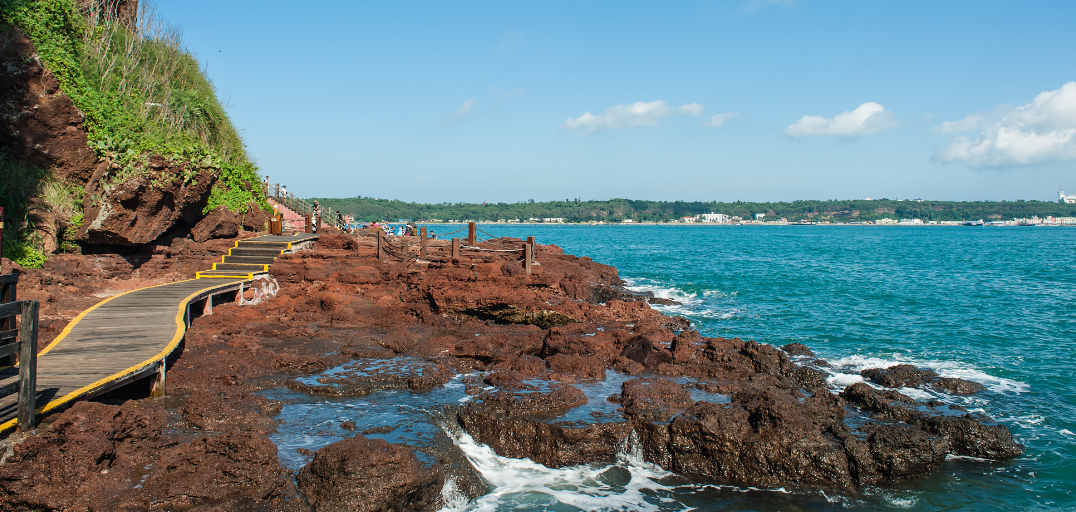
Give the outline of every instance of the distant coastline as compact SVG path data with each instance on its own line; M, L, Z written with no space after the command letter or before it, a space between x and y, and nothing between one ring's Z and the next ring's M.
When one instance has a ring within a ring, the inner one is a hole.
M1076 225L1076 202L1068 202L1063 197L1058 201L947 201L878 199L775 202L699 202L631 200L627 199L500 203L443 203L429 204L365 197L349 198L313 198L333 211L352 215L359 222L387 221L396 222L402 220L436 223L464 222L472 220L484 223L504 224L727 225L789 225L803 223L826 225L932 225L976 223L995 225Z

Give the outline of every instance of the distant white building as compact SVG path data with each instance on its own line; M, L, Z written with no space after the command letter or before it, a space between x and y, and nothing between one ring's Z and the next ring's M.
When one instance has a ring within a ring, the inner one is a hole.
M758 221L762 221L764 218L766 214L764 213L756 213L755 216L755 220Z
M920 219L916 218L912 219L900 219L899 221L899 225L922 225L923 223L924 222Z
M700 214L695 217L698 221L706 223L728 223L730 220L730 216L723 214L712 213L707 214Z
M543 218L542 221L544 223L564 223L564 218Z
M897 221L893 219L887 218L882 218L884 219L879 219L873 222L876 224L879 225L893 225L897 224Z
M1076 193L1070 195L1066 195L1063 190L1063 187L1059 187L1059 203L1068 204L1076 204Z

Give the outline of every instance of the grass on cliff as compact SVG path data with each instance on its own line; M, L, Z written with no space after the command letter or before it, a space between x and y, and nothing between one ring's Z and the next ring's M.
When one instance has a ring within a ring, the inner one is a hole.
M0 250L3 256L24 267L39 268L43 265L46 257L31 237L34 225L34 217L28 206L28 199L41 193L46 184L55 184L57 180L51 179L49 169L28 165L8 155L6 151L0 149L0 205L4 210L3 218L4 236Z
M120 165L103 179L107 186L118 184L145 170L148 156L155 153L185 164L188 170L204 170L218 174L206 211L224 205L236 212L246 212L252 203L266 210L270 209L260 189L257 168L247 155L240 137L217 98L215 90L196 61L183 47L177 30L157 19L151 1L140 1L137 15L119 16L111 0L91 0L78 6L74 0L0 0L0 26L15 26L30 36L44 65L55 74L63 90L83 113L90 143L100 157Z

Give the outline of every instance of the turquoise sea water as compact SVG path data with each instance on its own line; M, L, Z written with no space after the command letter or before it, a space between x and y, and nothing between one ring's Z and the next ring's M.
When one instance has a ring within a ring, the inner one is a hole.
M1076 228L1049 228L809 226L481 226L495 235L535 236L538 242L558 244L567 252L615 266L633 288L681 301L684 305L658 308L690 319L703 335L746 338L777 345L800 341L842 371L830 381L835 389L857 380L858 370L907 362L983 383L989 390L972 397L935 396L990 415L1008 427L1027 449L1025 456L1006 462L952 459L930 475L849 496L681 485L626 452L619 465L552 471L498 458L458 433L455 440L498 490L477 503L456 502L456 508L471 510L686 510L1076 510L1076 267ZM284 428L277 443L297 433Z

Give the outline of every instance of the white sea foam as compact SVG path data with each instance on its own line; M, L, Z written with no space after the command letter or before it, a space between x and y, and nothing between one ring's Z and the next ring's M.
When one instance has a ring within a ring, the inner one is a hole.
M1067 429L1061 429L1059 432L1060 434L1070 436L1076 436L1076 434L1075 434Z
M625 280L628 289L638 292L652 292L654 297L677 301L680 305L670 305L652 304L651 307L663 313L676 316L691 316L710 319L722 320L745 315L745 310L741 308L714 303L718 300L727 300L735 298L736 292L728 293L711 290L703 291L703 297L699 297L698 293L687 292L679 288L648 280L630 278Z
M959 378L983 384L989 390L999 393L1023 393L1029 390L1028 384L1014 380L990 375L960 362L952 361L925 361L917 360L896 353L890 358L853 355L827 361L839 371L847 375L857 374L864 369L873 368L886 368L900 364L908 364L931 369L943 377ZM838 380L843 381L850 378L834 376L830 378L831 384Z
M641 449L637 446L625 446L616 465L584 465L553 469L526 459L516 459L499 456L487 446L479 444L469 435L456 429L447 429L447 433L479 472L493 487L492 491L473 502L461 502L453 496L450 501L446 495L444 511L494 511L506 506L525 504L530 508L548 508L561 504L586 510L659 510L658 506L646 500L642 489L670 489L654 480L670 475L660 468L642 460ZM614 483L606 473L617 467L627 475L619 475Z

